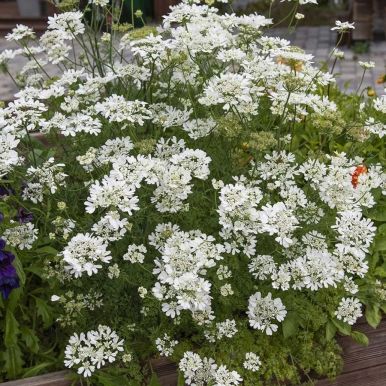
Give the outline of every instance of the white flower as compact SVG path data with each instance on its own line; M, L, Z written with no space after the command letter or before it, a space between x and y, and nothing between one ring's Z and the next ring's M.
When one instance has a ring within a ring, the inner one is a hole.
M247 108L246 105L252 105L252 114L257 114L258 105L256 100L255 103L251 95L257 96L261 95L261 89L253 87L250 80L246 75L226 73L224 73L219 76L216 76L210 79L205 88L203 95L199 100L200 103L206 106L221 104L226 112L232 108L234 108L243 112Z
M355 298L342 298L339 304L338 308L335 312L337 319L342 320L347 323L351 325L355 324L358 318L362 316L361 306L362 306L359 300Z
M222 339L223 337L232 338L238 331L235 320L231 320L227 319L224 322L216 323L217 335L217 339Z
M74 366L78 368L78 374L81 374L85 377L89 377L98 369L108 363L113 363L116 359L118 353L123 351L123 345L124 341L119 339L117 333L107 326L99 325L96 331L92 330L85 333L75 334L71 336L65 350L65 358L64 362L65 366L70 368Z
M165 129L167 129L176 126L181 126L185 124L190 118L191 110L186 109L180 110L172 106L168 105L164 103L157 103L159 104L154 104L150 106L150 110L152 111L153 123L159 125Z
M101 237L107 241L115 241L123 238L127 231L128 220L124 218L121 220L120 214L116 211L109 211L105 216L101 218L99 222L93 225L92 230L96 235Z
M97 273L102 267L101 263L109 263L112 258L103 239L99 237L93 236L87 233L83 234L80 233L73 237L64 249L62 253L63 255L63 260L66 264L65 269L76 278L81 276L86 273L90 276Z
M245 356L245 360L243 364L244 368L253 372L255 372L259 370L261 364L260 357L254 353L252 352L247 352Z
M373 105L374 105L374 109L384 114L386 114L386 95L382 95L374 100Z
M370 69L375 67L375 62L371 61L366 62L362 61L359 61L358 63L362 68L366 69Z
M336 48L335 48L332 53L332 55L338 59L343 59L345 55L345 52Z
M11 41L17 41L29 38L30 39L35 37L35 34L31 28L25 25L17 24L15 28L13 28L11 33L9 33L5 36L6 40Z
M163 334L165 335L161 338L157 338L155 342L158 350L162 356L169 357L173 354L174 350L174 347L178 344L178 340L174 340L167 334Z
M280 298L272 299L272 295L270 292L266 297L262 297L260 292L257 292L249 298L249 304L247 314L249 318L249 322L252 328L260 330L264 332L268 335L272 335L272 333L277 331L278 327L274 322L279 320L279 322L283 321L287 313L286 309L282 302Z
M345 32L351 29L355 29L354 24L355 23L346 22L342 22L338 20L335 23L335 27L332 27L331 30L335 30L341 33L344 32Z
M23 198L30 200L35 203L43 201L43 194L48 193L54 194L60 186L64 186L67 175L63 171L65 165L61 163L55 164L55 160L51 157L39 167L34 167L32 166L27 169L27 179L28 181L22 193Z
M138 289L138 293L141 298L145 298L148 292L146 288L144 287L139 287Z
M37 240L38 236L38 229L35 229L34 224L30 223L25 223L27 224L18 225L14 227L10 228L4 230L2 237L10 246L17 248L21 250L28 249L28 250L32 248L33 243Z
M82 21L83 17L83 13L79 11L69 12L62 13L58 15L56 13L53 17L48 17L48 30L56 30L62 33L65 38L70 39L85 32L85 27Z
M12 169L22 161L22 158L20 157L15 149L18 145L20 141L13 135L11 133L1 132L0 135L0 177L2 177L12 170Z
M216 125L216 122L210 118L206 119L197 119L183 122L183 130L187 132L190 138L194 139L194 140L205 137L211 133Z
M369 132L376 135L380 138L383 138L386 134L386 124L384 124L381 122L376 122L374 118L372 117L370 117L366 120L364 129Z
M114 173L109 176L105 176L100 184L99 180L90 186L90 195L85 203L86 207L86 212L93 213L98 208L117 208L130 215L131 215L133 211L139 210L138 204L139 200L135 195L135 187L127 183L121 174L117 173Z
M122 122L127 121L131 123L135 123L141 126L143 125L145 120L151 119L151 112L147 108L147 103L142 101L137 100L131 101L127 100L122 96L114 94L105 99L103 102L98 102L95 106L95 111L99 113L111 122Z
M229 278L232 277L232 273L228 266L222 265L220 265L216 273L219 279L220 280L224 280Z
M271 275L276 271L276 265L272 256L268 255L257 255L251 259L251 261L248 266L249 270L256 279L263 280L267 279Z
M219 366L214 375L214 380L213 385L216 386L234 386L239 385L242 381L243 380L241 376L235 371L229 371L224 365L220 365L222 366Z
M118 264L114 264L108 267L108 273L107 275L110 279L119 278L120 274L120 270Z
M223 246L214 243L214 238L206 235L198 231L184 232L176 230L172 233L167 235L165 242L159 250L162 254L161 258L155 260L156 267L152 272L157 275L158 281L153 288L153 293L159 300L167 300L162 304L162 308L165 313L173 318L179 313L181 309L186 309L194 312L209 311L211 307L211 297L210 295L211 283L202 277L206 273L206 269L216 266L216 261L222 259ZM160 238L160 236L153 235L151 239ZM159 229L162 233L163 227Z
M258 213L259 220L261 224L261 233L266 232L271 235L277 234L275 240L285 248L289 247L293 242L291 236L293 232L298 226L299 222L293 214L292 210L288 209L282 201L273 205L268 204L262 207L262 211Z
M132 263L138 263L142 264L143 263L145 259L145 255L147 251L147 248L143 245L134 245L134 244L128 246L128 251L122 256L123 260L126 260L131 262Z
M185 381L188 385L196 386L210 384L214 386L238 386L242 381L241 376L235 371L229 371L225 365L217 366L212 358L201 358L198 354L188 351L187 350L179 363L179 369L184 373Z
M105 7L109 4L109 0L89 0L90 3L97 5L101 7Z
M230 283L227 283L220 287L220 292L221 296L225 297L230 296L234 294L234 292Z

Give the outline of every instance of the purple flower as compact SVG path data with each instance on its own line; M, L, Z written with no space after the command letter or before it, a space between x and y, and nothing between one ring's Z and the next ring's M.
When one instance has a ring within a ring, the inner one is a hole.
M17 213L16 219L22 224L26 223L34 221L33 220L33 214L29 212L24 208L19 208L18 211L18 215Z
M4 218L4 215L1 211L0 213L0 223L3 222Z
M15 267L11 264L16 257L10 252L4 250L6 244L4 240L0 238L0 291L4 299L8 298L12 290L19 287L19 279Z
M14 190L11 188L4 185L0 185L0 197L8 196L14 193Z

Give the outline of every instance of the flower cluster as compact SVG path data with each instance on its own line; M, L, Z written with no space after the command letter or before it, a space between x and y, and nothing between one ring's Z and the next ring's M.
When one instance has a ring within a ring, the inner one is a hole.
M162 301L162 309L166 315L174 318L179 315L182 310L189 310L193 313L203 313L208 317L212 314L210 292L211 284L204 276L207 268L216 267L216 262L222 259L221 253L225 251L223 246L215 243L215 239L211 236L206 235L197 230L188 232L181 231L178 226L170 224L159 224L154 233L149 236L149 242L161 253L161 257L155 260L156 267L153 271L158 280L153 289L153 293L156 298Z
M262 297L261 293L257 292L249 298L249 305L247 314L249 318L249 322L252 328L258 329L264 332L268 335L272 335L273 332L277 331L278 325L272 322L277 321L283 321L287 313L285 306L282 303L280 298L272 299L272 295L270 292L266 297Z
M348 324L352 325L356 322L358 318L362 316L361 305L360 300L353 298L343 298L340 302L337 310L335 313L337 319L342 320Z
M218 366L212 358L201 358L198 354L191 352L186 352L179 363L179 368L184 374L186 383L189 385L197 385L212 384L215 386L220 386L224 385L229 386L235 386L241 384L242 380L241 376L235 371L229 371L224 365Z
M96 331L92 330L85 333L75 334L70 338L65 351L65 365L70 368L76 365L78 374L82 374L85 377L90 377L94 373L96 369L99 369L107 363L111 363L115 361L118 353L124 351L123 344L124 342L119 337L116 332L107 326L99 325Z

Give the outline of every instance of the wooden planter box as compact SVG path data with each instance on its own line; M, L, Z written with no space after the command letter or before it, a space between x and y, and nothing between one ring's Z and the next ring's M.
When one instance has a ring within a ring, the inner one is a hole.
M338 339L343 349L344 366L342 374L338 376L336 380L332 382L325 380L317 381L316 386L386 386L386 318L384 318L378 328L374 329L367 325L364 321L360 321L356 326L356 330L363 332L368 336L370 344L367 347L356 344L350 337L342 337ZM68 379L68 370L35 377L3 383L4 386L70 386L71 382ZM157 374L162 386L177 386L177 369L175 365L166 359L161 358L151 362L152 368Z

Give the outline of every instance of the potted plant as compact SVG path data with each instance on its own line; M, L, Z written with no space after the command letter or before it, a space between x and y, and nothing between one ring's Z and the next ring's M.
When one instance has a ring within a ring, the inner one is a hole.
M365 345L367 339L357 328L357 321L363 314L371 327L379 324L386 305L385 270L385 161L384 148L386 97L363 98L367 86L361 83L356 94L346 96L333 84L333 75L316 67L307 53L265 33L273 21L258 14L239 16L188 0L173 9L159 29L106 23L104 19L119 11L104 0L95 0L87 6L90 18L75 9L49 18L48 29L36 42L33 30L19 25L6 37L24 48L1 55L2 68L13 76L8 63L18 54L31 59L16 80L22 87L15 101L2 108L1 155L0 277L2 329L1 354L2 381L68 367L72 380L94 385L157 385L156 362L161 356L180 384L241 385L301 384L305 379L332 378L340 372L343 362L337 336L345 335ZM353 25L337 21L334 30L345 34ZM341 55L335 49L330 58L332 68ZM34 138L36 132L45 137L49 147ZM58 66L59 74L51 74L47 63ZM363 62L363 80L372 63ZM295 3L290 15L296 15L299 6Z

